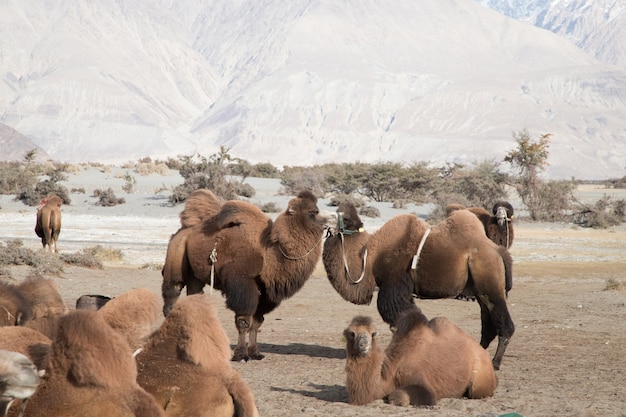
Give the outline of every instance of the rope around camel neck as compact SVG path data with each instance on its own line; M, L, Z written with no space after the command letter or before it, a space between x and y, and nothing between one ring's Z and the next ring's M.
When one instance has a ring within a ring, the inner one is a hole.
M368 252L366 247L363 258L363 266L361 274L356 281L353 280L350 274L348 263L345 251L344 242L344 234L340 232L342 247L342 253L344 264L345 269L347 277L351 284L358 284L363 280L365 272L366 267L366 263Z
M302 259L310 254L319 244L322 240L323 240L324 236L323 233L321 237L313 247L303 255L298 257L291 257L286 254L285 253L282 248L280 244L278 242L278 247L281 253L286 259L293 260L298 260Z

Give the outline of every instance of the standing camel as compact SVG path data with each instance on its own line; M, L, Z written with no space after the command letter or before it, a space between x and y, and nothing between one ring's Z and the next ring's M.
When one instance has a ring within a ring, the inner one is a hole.
M226 201L213 216L186 216L187 204L180 218L188 220L170 240L162 273L163 277L162 292L164 302L163 313L168 315L185 286L188 295L202 292L205 285L222 292L226 299L226 306L235 313L235 324L238 331L238 339L232 360L236 361L263 358L258 349L257 334L264 321L264 316L274 310L283 301L298 292L311 275L320 257L324 229L337 221L334 214L321 214L317 205L317 198L309 191L305 190L289 201L287 209L278 215L274 222L257 207L244 201ZM210 194L205 193L197 198L210 198ZM207 206L214 207L210 201Z
M509 313L506 300L508 292L512 287L512 259L507 249L494 243L485 235L482 225L475 215L466 210L458 210L436 226L432 227L414 215L398 215L388 221L377 231L371 235L364 231L355 207L350 203L342 203L338 208L340 222L337 233L325 240L323 259L328 278L333 286L345 300L358 304L370 304L374 291L378 287L377 308L383 320L394 327L398 316L402 311L414 307L414 297L425 299L454 298L458 296L476 298L481 310L481 344L485 349L498 335L498 346L493 359L494 368L498 370L507 346L514 332L514 325Z
M513 224L514 210L512 205L506 201L497 201L494 205L491 213L481 207L471 207L467 208L463 205L454 203L448 204L445 208L446 216L457 210L466 209L476 215L483 225L486 235L495 243L509 249L512 245L514 238L514 229Z
M61 213L60 208L62 204L62 199L58 196L54 194L50 194L40 202L37 212L37 220L35 230L36 233L41 239L44 250L48 245L48 249L51 253L53 243L55 253L58 253L57 241L61 230Z

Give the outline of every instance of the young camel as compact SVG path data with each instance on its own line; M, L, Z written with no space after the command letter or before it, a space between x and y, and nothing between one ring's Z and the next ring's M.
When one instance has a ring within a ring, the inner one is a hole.
M45 376L25 407L24 417L58 416L121 417L166 417L165 413L156 403L153 398L136 383L137 370L131 350L124 338L110 327L98 312L85 310L74 310L59 319L59 326L56 337L52 344Z
M182 298L176 303L158 331L153 334L136 358L138 365L138 383L156 399L157 403L165 409L169 417L258 417L253 394L249 387L235 370L230 366L230 343L207 295L197 294Z
M395 405L434 406L440 398L456 398L465 397L473 399L493 396L497 385L497 378L488 353L477 342L446 318L438 317L429 321L416 306L401 313L397 322L397 329L385 351L376 343L376 329L370 317L356 316L345 331L347 357L346 361L347 385L349 403L359 405L366 404L381 399Z
M0 417L4 417L12 401L16 399L25 399L30 397L35 391L39 383L39 377L37 369L30 359L21 353L12 351L0 350Z

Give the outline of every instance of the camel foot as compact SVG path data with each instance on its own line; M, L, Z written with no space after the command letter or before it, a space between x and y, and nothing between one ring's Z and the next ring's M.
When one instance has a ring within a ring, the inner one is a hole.
M237 362L241 362L242 361L247 362L250 360L250 356L249 356L246 348L245 346L243 347L236 347L232 358L231 361Z
M264 355L257 352L255 353L249 353L249 359L254 360L261 360L265 358L265 356Z

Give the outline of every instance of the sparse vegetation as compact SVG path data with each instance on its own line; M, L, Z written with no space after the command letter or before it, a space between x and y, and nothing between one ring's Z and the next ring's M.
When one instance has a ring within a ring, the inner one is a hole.
M127 171L123 176L125 183L122 187L123 191L124 191L128 194L132 194L134 192L135 186L137 182L135 178Z
M264 213L276 213L281 211L280 207L274 202L269 202L264 204L259 207Z
M613 278L609 278L606 282L605 290L608 291L617 291L626 292L626 281L620 280Z
M98 198L96 205L104 206L108 207L126 203L124 198L117 198L112 188L108 188L107 190L95 189L92 196Z

